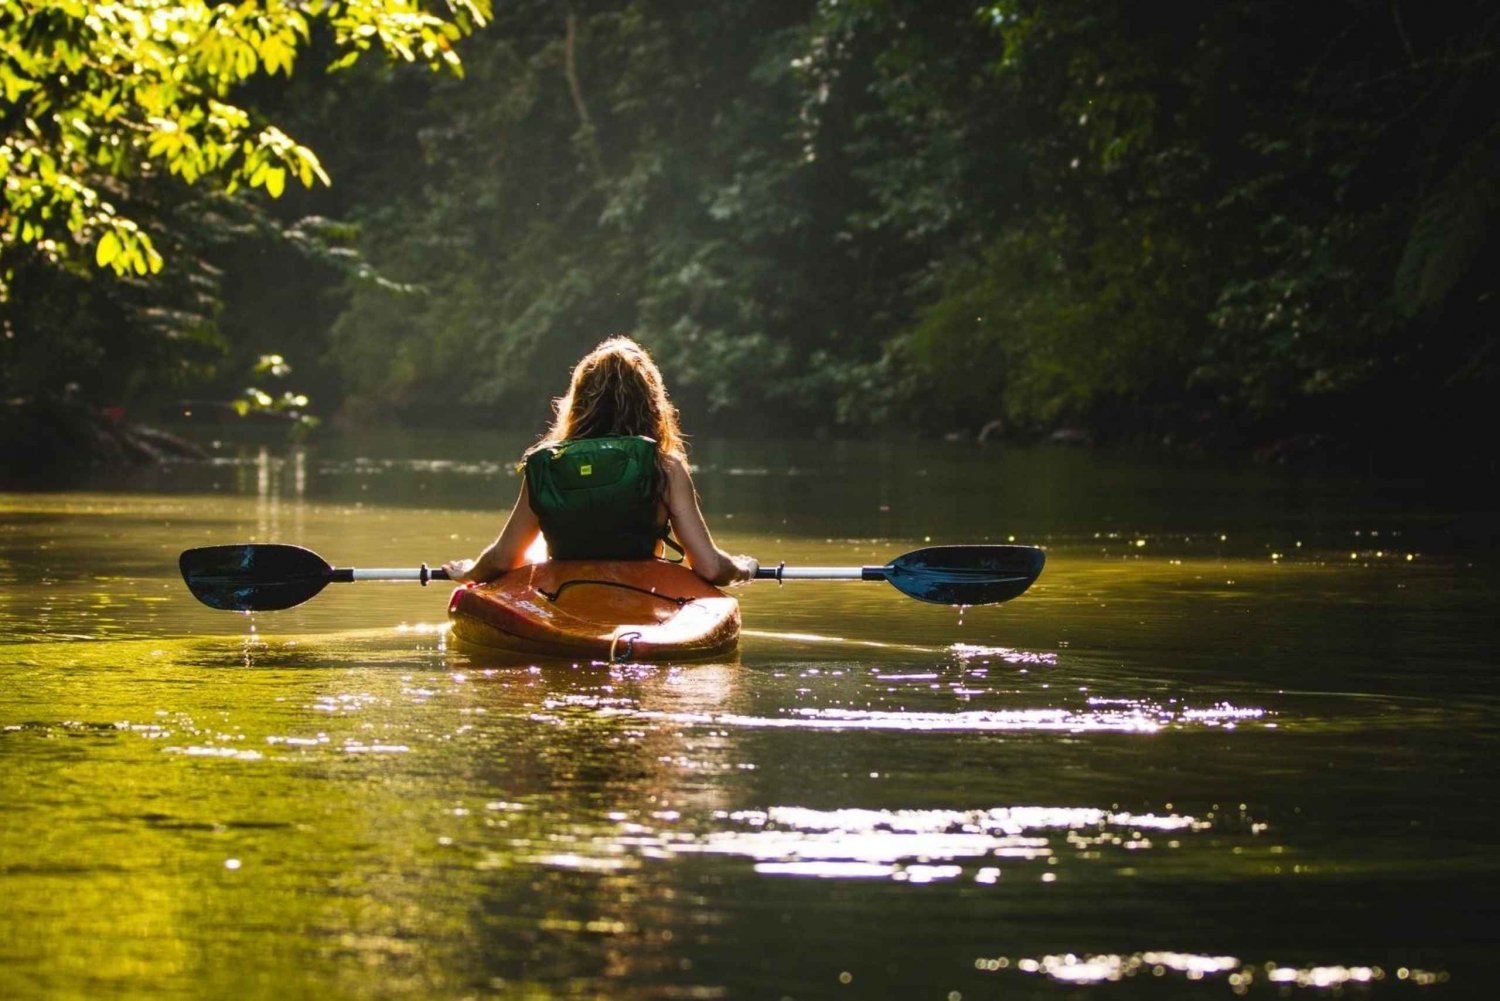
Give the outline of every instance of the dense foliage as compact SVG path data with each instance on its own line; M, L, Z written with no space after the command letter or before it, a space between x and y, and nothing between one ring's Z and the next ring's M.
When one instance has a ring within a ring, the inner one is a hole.
M198 253L239 228L263 221L250 200L230 198L242 184L280 198L290 177L309 187L329 179L315 153L238 98L248 84L263 76L290 75L298 54L316 43L336 56L329 68L349 66L370 49L457 70L456 40L488 17L488 0L447 0L443 16L411 0L286 0L211 4L201 0L6 0L0 17L0 287L7 389L50 388L122 367L145 371L175 367L200 355L187 345L215 341L216 272ZM158 282L144 287L137 279L162 272L169 257L175 264Z
M274 350L317 356L323 397L354 414L420 415L463 408L534 426L573 358L602 335L631 330L657 352L696 428L875 426L1036 434L1069 427L1097 436L1240 446L1312 441L1429 441L1456 422L1483 420L1496 385L1493 296L1500 131L1494 105L1500 20L1479 0L1426 9L1388 0L1229 0L1185 12L1108 0L1024 0L939 4L913 0L705 0L701 3L519 0L499 6L493 27L465 41L463 79L396 69L296 79L288 92L251 95L318 149L337 186L290 209L339 217L370 267L291 268L259 238L220 254L230 308L218 322L247 358ZM30 316L47 315L49 297L89 295L97 278L39 283ZM180 208L141 182L130 189L153 224L166 227ZM171 296L170 281L130 295ZM253 182L257 168L242 156L234 169Z

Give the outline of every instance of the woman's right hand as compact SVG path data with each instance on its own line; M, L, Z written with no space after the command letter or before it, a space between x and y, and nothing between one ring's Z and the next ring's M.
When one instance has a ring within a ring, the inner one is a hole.
M736 569L735 583L754 580L759 568L759 562L755 557L744 555L737 555L730 558Z
M442 568L447 574L449 579L456 583L468 583L473 581L468 575L476 562L471 559L459 559L444 563Z

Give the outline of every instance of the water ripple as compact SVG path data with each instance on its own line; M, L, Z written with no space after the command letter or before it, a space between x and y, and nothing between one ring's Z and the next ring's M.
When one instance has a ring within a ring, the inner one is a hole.
M863 710L832 708L797 708L782 716L759 716L730 713L670 712L602 706L597 710L601 716L619 716L697 726L724 726L744 728L778 728L955 732L960 731L1036 731L1153 733L1165 729L1181 729L1200 726L1232 728L1245 721L1264 721L1270 714L1264 709L1238 706L1225 702L1198 708L1141 700L1089 699L1087 709L1041 708L947 712L899 710Z

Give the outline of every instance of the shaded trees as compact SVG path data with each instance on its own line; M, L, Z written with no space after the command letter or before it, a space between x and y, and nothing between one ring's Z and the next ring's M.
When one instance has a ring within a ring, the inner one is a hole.
M1112 434L1245 443L1308 430L1350 434L1415 367L1427 388L1493 385L1483 313L1493 251L1495 115L1481 100L1493 81L1495 24L1480 4L1459 4L1414 30L1391 4L1349 0L1308 10L1274 0L1239 0L1180 17L1120 3L1003 1L975 8L898 0L811 3L520 5L506 9L469 82L433 82L419 114L435 122L401 171L424 171L422 194L365 213L370 252L430 291L403 304L361 292L337 329L336 347L358 395L401 402L435 391L477 405L535 408L535 381L551 386L574 356L599 336L630 328L658 350L696 407L793 426L833 423L975 428L997 419L1020 430L1075 424Z
M1314 7L1242 1L1155 23L1122 4L1003 3L988 11L1005 46L995 79L1022 126L1036 199L1026 217L997 236L981 261L965 261L911 337L918 363L951 385L952 352L975 340L1009 362L996 384L1007 416L1020 422L1078 421L1093 425L1243 440L1314 430L1350 436L1379 414L1410 424L1413 409L1389 406L1396 399L1468 387L1467 416L1479 415L1473 389L1495 379L1485 365L1493 320L1488 291L1495 250L1493 186L1478 181L1480 163L1493 163L1495 114L1479 97L1494 85L1496 19L1479 4L1455 4L1415 33L1400 18L1400 6L1351 1ZM991 335L965 328L970 316L1003 316Z
M441 120L369 182L389 188L388 177L421 174L420 194L363 215L367 250L385 271L423 285L426 295L403 298L362 289L332 335L355 396L393 404L416 403L432 393L476 406L506 405L534 413L542 406L534 382L551 387L584 349L609 333L635 329L659 351L682 387L706 405L750 409L774 394L792 365L791 343L773 331L775 315L794 308L806 281L795 268L806 257L807 208L783 180L795 141L785 133L798 103L787 60L801 5L712 4L699 8L629 2L597 5L574 14L554 4L509 4L471 62L472 74L463 85L433 84L422 113Z
M186 216L238 233L283 231L308 212L345 218L351 226L317 231L356 243L363 258L324 252L329 271L262 266L259 253L218 253L238 289L265 289L269 274L292 284L280 304L234 307L221 323L252 353L282 346L250 343L270 320L298 323L355 413L429 414L438 401L534 427L573 359L604 335L631 330L658 353L686 407L737 429L882 426L972 431L995 422L1024 435L1072 425L1103 436L1246 446L1313 433L1349 439L1428 438L1447 423L1483 416L1495 385L1493 284L1500 132L1493 106L1497 18L1477 0L1414 14L1402 0L1339 0L1309 8L1279 0L1232 0L1183 15L1107 0L1000 0L970 5L898 0L782 0L682 2L516 0L465 47L466 79L370 68L272 93L247 92L247 103L313 140L341 184L272 218L225 203ZM143 310L216 293L218 276L182 276L141 296ZM149 218L169 219L175 190L132 176L131 197L168 199ZM192 359L181 339L163 358ZM304 228L310 250L329 242Z

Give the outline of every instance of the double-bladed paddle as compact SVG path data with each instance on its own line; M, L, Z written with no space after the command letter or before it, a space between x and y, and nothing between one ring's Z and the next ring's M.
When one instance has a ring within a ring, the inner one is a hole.
M309 549L283 544L240 544L196 548L182 552L178 565L189 590L201 603L222 610L263 611L291 608L312 599L329 584L369 580L448 580L443 569L371 569L335 568ZM846 567L761 567L755 579L886 580L906 595L927 602L950 605L996 604L1021 595L1038 578L1045 564L1045 554L1039 548L1013 545L956 545L923 548L903 555L882 566Z

